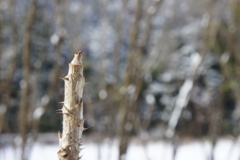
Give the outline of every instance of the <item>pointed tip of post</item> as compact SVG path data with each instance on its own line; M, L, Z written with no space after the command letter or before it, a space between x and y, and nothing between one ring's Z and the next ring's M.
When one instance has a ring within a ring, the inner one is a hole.
M81 56L83 52L82 51L79 51L75 52L75 55Z
M77 64L78 65L82 64L82 53L84 52L80 51L77 51L79 52L75 52L73 60L70 62L73 64Z

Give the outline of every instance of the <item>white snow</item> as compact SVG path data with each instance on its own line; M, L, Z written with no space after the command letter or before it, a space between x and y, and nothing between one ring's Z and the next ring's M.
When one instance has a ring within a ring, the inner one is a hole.
M128 152L127 150L126 160L171 160L173 156L173 145L169 142L163 141L155 141L149 142L144 145L139 142L132 142L129 147ZM117 140L111 141L108 138L101 143L89 142L83 144L83 148L84 148L81 152L82 160L118 160L118 151L117 147L118 145ZM211 143L208 141L193 140L186 143L179 145L176 154L176 160L208 160L210 156L211 148ZM215 160L238 160L240 156L240 149L239 140L233 140L229 138L223 138L218 141L214 150L214 154ZM44 159L49 160L57 160L58 144L44 144L39 142L34 144L29 155L29 160L40 160ZM20 155L20 148L9 145L3 145L0 149L0 160L18 160Z

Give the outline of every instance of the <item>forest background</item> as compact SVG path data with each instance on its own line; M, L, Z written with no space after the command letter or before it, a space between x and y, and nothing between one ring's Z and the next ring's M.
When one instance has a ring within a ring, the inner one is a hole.
M83 50L84 75L88 83L84 90L84 107L85 127L90 129L85 131L84 135L94 135L95 139L106 137L119 139L119 157L126 153L131 137L137 136L143 141L150 139L162 139L179 140L189 137L196 139L206 138L210 140L214 146L219 137L225 136L238 137L240 130L240 108L239 104L240 98L240 4L239 0L205 0L201 1L191 0L112 0L81 0L71 0L67 1L59 0L0 0L0 135L21 135L22 157L27 157L24 152L28 139L37 140L40 133L56 132L61 131L61 115L55 113L62 106L58 102L63 100L64 85L60 78L67 74L68 64L76 51Z

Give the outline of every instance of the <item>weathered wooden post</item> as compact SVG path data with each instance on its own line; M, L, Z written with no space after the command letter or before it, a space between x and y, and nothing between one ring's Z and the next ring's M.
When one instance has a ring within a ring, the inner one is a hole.
M68 73L66 77L62 78L64 80L65 86L63 108L62 106L61 112L63 115L63 127L62 134L59 133L59 142L60 148L59 146L58 156L59 160L76 160L80 159L79 155L81 148L81 141L82 133L84 129L83 106L83 89L85 85L85 80L83 75L82 52L81 50L80 52L76 52L73 59L69 65L69 69Z

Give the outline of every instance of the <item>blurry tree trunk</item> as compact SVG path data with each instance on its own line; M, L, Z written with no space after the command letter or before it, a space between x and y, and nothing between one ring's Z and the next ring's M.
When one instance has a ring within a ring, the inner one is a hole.
M1 6L0 11L0 16L1 14L0 23L0 43L1 41L0 46L0 58L3 58L1 57L3 54L3 53L2 50L3 52L4 42L3 44L4 40L3 31L5 27L3 26L5 25L4 18L4 10ZM0 73L0 76L2 76L2 73ZM2 66L0 65L1 68L0 69L1 69L0 72L2 69L1 70ZM2 2L4 1L0 1L1 2ZM4 3L0 3L2 4Z
M139 46L139 56L143 56L144 61L140 62L141 69L142 75L146 74L150 74L148 73L151 69L149 68L153 65L151 60L150 62L149 60L150 58L149 53L149 46L148 48L149 43L148 43L153 31L152 26L152 20L153 18L159 10L159 9L164 1L165 0L161 0L159 1L155 1L153 2L148 6L146 15L144 22L145 20L145 26L143 30L144 35L141 40ZM139 124L137 124L139 132L144 131L146 130L150 122L151 113L152 107L149 107L148 109L149 117L144 121L141 123L139 118L138 121ZM137 83L140 84L136 87L138 88L142 88L143 83L142 79L144 78L140 76L139 79L141 79L141 83ZM152 11L149 11L150 10Z
M0 91L2 94L0 97L0 102L1 100L0 106L0 110L1 108L2 112L0 112L0 134L2 131L2 129L4 125L4 120L5 114L7 109L6 102L2 102L3 100L4 98L5 100L4 94L4 90L0 89ZM1 81L0 85L2 89L2 86L6 86L2 84L5 84L1 82L4 80L3 72L2 74L3 70L2 68L4 67L1 65L0 66L0 83ZM3 21L1 17L0 22L0 42L4 41L1 39L3 39L2 36L2 31L3 25L2 27L3 22L1 21ZM3 47L1 42L0 44L0 57L2 60L3 51ZM2 15L2 11L0 8L0 15Z
M210 121L210 128L209 126L210 130L209 131L210 137L212 144L211 151L210 160L215 160L214 155L214 151L217 141L220 131L220 125L222 121L221 122L222 112L221 107L222 109L221 94L218 98L213 100L213 105L212 103L210 114L211 112L210 116L211 114Z
M237 0L230 0L231 10L231 23L230 25L223 23L216 18L212 15L210 15L211 20L206 31L206 45L211 52L215 53L218 57L221 70L220 70L223 77L223 80L219 91L218 92L220 95L219 99L215 100L217 103L212 108L212 115L210 121L210 132L209 130L211 136L212 146L211 160L215 159L214 158L214 153L213 153L217 140L220 130L220 125L222 118L223 114L224 114L221 108L225 104L221 101L226 101L228 97L224 95L229 95L229 93L234 93L234 98L238 105L240 102L240 87L239 83L240 75L240 58L239 54L240 48L239 41L240 43L240 20L239 16L240 12L240 2ZM239 122L240 117L235 117ZM210 7L209 12L212 11ZM239 105L235 106L239 107Z
M23 54L22 58L23 70L23 78L20 85L21 87L21 100L19 114L19 131L22 139L21 150L22 148L21 158L24 159L25 159L25 147L27 138L26 137L27 129L28 111L30 107L29 100L30 85L29 81L30 63L30 56L29 58L30 50L30 42L32 31L32 27L33 25L36 12L36 0L32 0L30 6L29 10L28 15L27 23L24 31L23 44Z
M235 64L233 72L233 77L237 79L236 80L234 84L235 94L237 104L235 109L235 113L240 110L240 82L239 84L240 78L240 44L240 15L240 2L237 0L233 0L231 1L232 13L232 19L234 27L234 29L230 29L228 30L233 30L235 31L230 34L232 38L230 42L231 45L233 46L232 61ZM237 130L237 132L235 132L235 136L238 137L239 137L240 131L240 116L239 114L234 116L236 120L238 125L236 126L235 130ZM227 70L224 72L229 74L229 70ZM237 145L238 141L236 139L235 145ZM231 66L231 62L229 65L229 69ZM230 151L229 156L231 156L231 152ZM238 159L240 159L240 155L239 154ZM234 143L232 147L233 149L234 145ZM233 79L232 77L231 79Z
M120 107L120 114L119 135L119 160L124 160L130 138L130 136L136 114L136 99L137 101L139 91L137 90L140 88L136 88L138 82L142 81L136 77L136 74L141 75L143 75L139 71L139 65L141 64L142 60L142 55L139 54L139 49L137 46L137 41L139 34L139 23L141 19L142 15L142 11L143 1L141 0L136 1L135 21L133 25L133 29L131 32L129 46L129 55L127 65L126 73L124 81L124 86L126 90L126 92L122 103Z
M126 13L126 4L127 4L126 0L122 0L122 1L121 5L122 3L121 11L118 15L117 19L116 17L116 23L115 21L116 27L116 39L114 44L115 48L114 46L113 56L114 54L113 60L115 64L114 73L114 75L116 79L116 83L118 83L120 76L119 78L120 74L119 72L120 64L119 64L121 49L122 33L122 26L123 18Z
M144 35L141 40L139 46L140 50L139 52L140 56L143 56L142 61L141 63L140 61L141 71L142 72L139 76L140 82L137 87L139 91L138 95L138 97L143 87L144 83L143 79L144 79L143 75L151 74L148 72L152 70L148 67L150 67L153 65L153 61L149 61L150 57L149 40L151 37L153 29L152 28L152 24L153 18L157 13L160 9L161 6L164 1L165 0L159 0L157 1L153 1L148 7L146 13L145 22L145 26L143 30ZM135 124L138 135L142 136L143 135L148 134L147 129L149 126L151 119L152 113L154 106L150 105L149 105L144 113L144 114L149 116L144 117L144 119L141 119L140 116L137 116L136 124ZM147 138L141 138L141 142L145 152L146 159L150 159L148 154L146 145L147 141ZM159 54L161 54L160 51Z
M168 128L166 132L166 136L170 138L172 138L173 137L175 133L175 129L178 123L180 117L183 110L187 105L189 101L190 95L191 92L195 81L197 72L200 65L202 61L202 58L199 53L194 53L191 55L191 59L190 66L192 69L188 77L187 76L181 88L180 89L179 94L176 100L175 105L168 123Z
M85 84L85 80L83 74L82 56L82 52L76 52L73 59L69 65L69 68L68 75L65 77L63 79L65 83L65 87L64 102L63 106L61 110L63 115L63 125L62 136L59 132L59 141L60 147L58 153L59 160L78 160L79 158L79 154L81 145L81 141L82 133L84 129L83 106L83 89Z
M3 103L1 104L2 108L2 112L0 114L0 134L4 128L5 122L6 113L9 105L9 102L11 98L11 92L12 88L11 85L14 72L17 66L17 55L18 43L17 26L15 20L15 0L10 0L9 16L11 17L10 22L9 28L11 29L11 40L13 51L13 55L11 58L9 65L7 69L7 73L4 85L4 88L2 92L2 101ZM0 47L0 53L1 51L1 45ZM1 29L1 25L0 27Z
M196 78L197 72L202 61L202 58L199 53L193 53L191 56L190 68L192 69L190 73L186 78L183 84L179 90L179 93L176 100L175 105L170 117L168 124L168 128L166 131L166 137L170 138L172 142L173 148L173 160L176 158L176 155L178 147L178 137L176 137L175 133L175 129L179 121L181 115L184 108L188 105L192 89L193 89L194 83Z
M218 93L221 97L213 101L215 101L211 108L210 127L209 131L210 137L212 144L210 159L213 160L215 159L214 154L214 149L216 145L220 130L220 125L222 120L221 118L223 113L221 109L223 102L217 102L225 99L224 94L230 91L234 91L236 100L239 101L237 97L239 97L239 86L238 82L239 78L238 79L239 74L236 74L238 70L237 67L239 63L238 56L239 48L235 50L238 43L237 37L237 31L239 27L236 27L234 9L239 2L235 3L237 1L233 0L230 2L234 3L232 10L232 24L230 29L220 22L212 17L207 29L206 40L207 47L219 56L219 63L221 67L221 70L224 81L222 83L220 89ZM229 56L225 61L221 61L223 54Z
M0 42L4 41L3 40L3 33L2 35L3 27L3 18L1 18L0 21ZM1 42L0 44L0 58L3 58L1 57L3 53L2 51L3 49L3 45ZM0 15L3 15L3 11L4 10L0 9ZM2 73L0 73L0 76L2 76ZM1 64L0 67L2 67Z
M139 120L137 111L137 107L138 103L137 101L141 92L143 85L143 79L145 63L147 58L148 52L148 42L152 32L151 24L153 16L155 15L158 10L160 5L164 1L157 1L148 6L155 11L147 12L146 14L143 32L143 36L140 42L138 42L140 31L140 22L143 17L143 0L138 0L136 6L135 20L133 25L133 29L130 34L129 51L129 55L127 65L127 72L124 80L124 84L126 91L122 106L121 105L120 116L119 141L119 159L124 159L130 139L130 135L132 131L134 125L136 130L141 130L142 127Z

